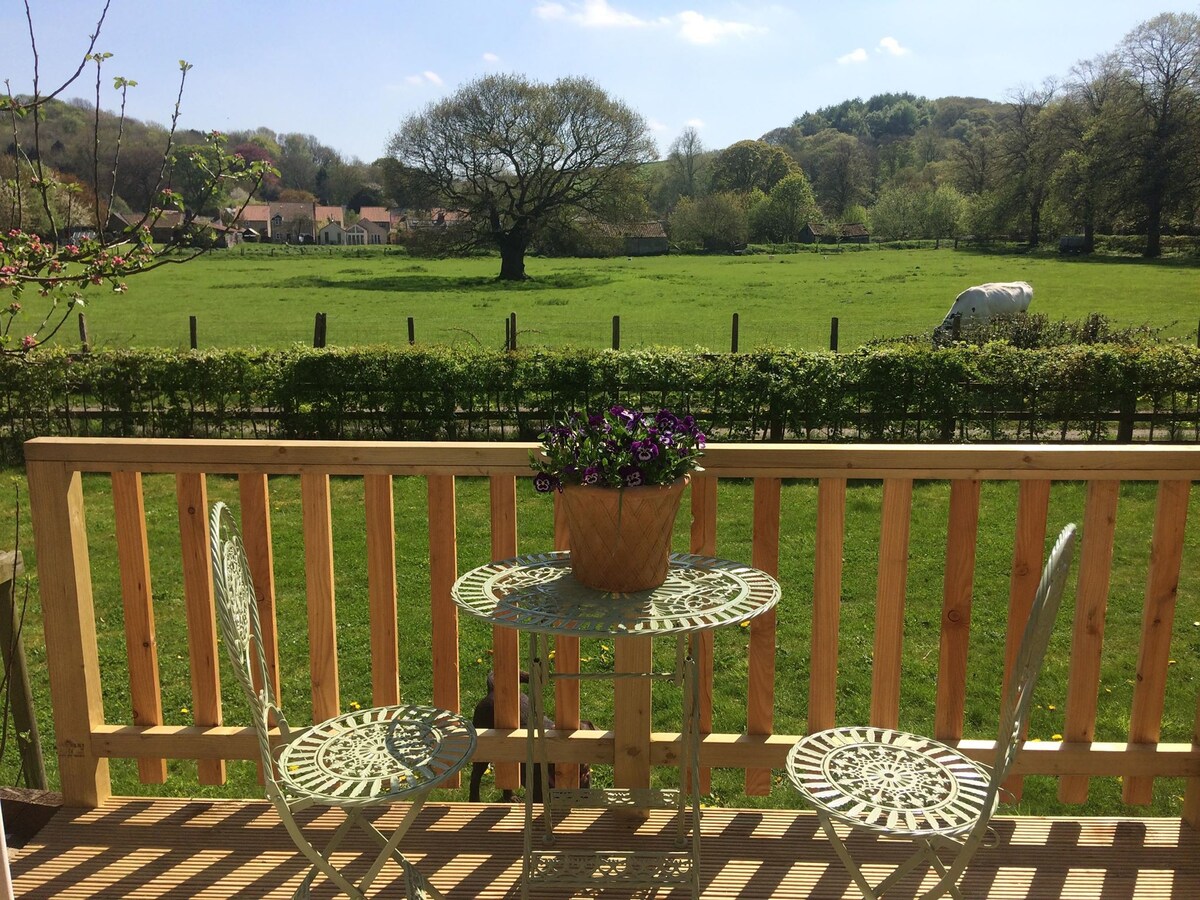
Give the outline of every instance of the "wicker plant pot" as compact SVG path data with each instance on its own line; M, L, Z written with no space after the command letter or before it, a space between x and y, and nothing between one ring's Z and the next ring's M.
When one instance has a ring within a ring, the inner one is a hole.
M691 476L685 475L670 485L618 488L566 485L563 490L561 506L569 531L572 572L575 579L586 586L616 593L627 593L655 588L664 583L667 573L673 527L685 487Z

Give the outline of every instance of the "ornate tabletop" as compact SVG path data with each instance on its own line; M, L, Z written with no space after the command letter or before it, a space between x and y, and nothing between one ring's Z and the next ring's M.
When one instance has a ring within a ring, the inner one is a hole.
M745 565L720 559L689 554L672 554L666 582L656 589L624 594L603 592L577 583L571 574L569 551L520 556L487 564L460 576L451 593L456 604L467 613L496 624L533 632L582 636L652 636L683 633L740 624L774 607L780 596L779 584L769 574Z

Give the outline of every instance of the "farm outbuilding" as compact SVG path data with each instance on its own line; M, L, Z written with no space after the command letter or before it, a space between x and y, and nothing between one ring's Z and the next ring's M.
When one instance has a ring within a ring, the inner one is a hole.
M870 237L869 232L862 223L846 223L838 225L833 225L817 222L808 222L798 235L798 242L804 244L869 243Z
M668 238L662 222L654 221L639 224L623 234L625 255L630 256L663 255L669 252Z

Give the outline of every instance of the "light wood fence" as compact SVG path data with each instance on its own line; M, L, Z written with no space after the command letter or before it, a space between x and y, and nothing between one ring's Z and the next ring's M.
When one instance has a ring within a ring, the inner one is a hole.
M110 795L109 757L136 758L143 782L163 782L166 759L197 759L202 783L221 783L226 759L256 759L257 747L250 728L223 725L211 576L208 569L206 474L237 476L244 537L260 602L273 678L278 679L279 632L286 627L276 615L268 475L298 475L301 486L313 716L331 716L340 710L329 478L361 476L366 517L373 690L377 704L398 698L396 536L393 514L393 475L427 479L433 703L459 709L458 620L449 592L456 576L455 476L489 477L493 558L515 554L517 529L516 478L529 475L527 443L385 443L43 438L26 443L26 457L62 789L68 805L95 807ZM817 481L808 730L834 725L847 483L861 478L883 482L870 710L873 724L893 727L900 719L900 678L914 480L950 482L934 735L988 761L994 743L963 738L968 649L981 484L1013 480L1019 485L1009 590L1007 659L1010 666L1043 564L1052 480L1086 482L1063 741L1027 743L1016 773L1060 776L1060 800L1085 801L1089 777L1121 775L1125 802L1147 804L1155 776L1186 777L1184 819L1200 826L1200 735L1188 743L1159 742L1191 484L1200 479L1200 448L1159 446L1108 448L1057 445L943 446L729 444L710 446L692 489L691 551L716 553L718 478L753 479L752 565L776 574L780 557L780 495L784 478ZM1157 483L1138 658L1126 741L1093 741L1118 492L1128 480ZM141 476L165 472L176 476L195 726L164 726ZM745 769L748 794L766 793L795 735L774 734L776 615L763 615L750 623L745 733L712 733L712 634L696 639L702 674L702 764ZM81 474L110 474L123 596L133 723L104 720ZM649 730L649 686L616 692L613 731L579 731L578 682L557 683L558 732L551 753L568 782L575 763L624 761L619 778L646 785L651 767L676 761L680 735ZM514 786L526 743L518 725L518 640L510 629L495 629L497 727L480 734L479 757L499 762L497 784ZM576 670L580 660L577 640L557 639L556 667ZM645 659L643 648L631 646L617 653L617 668ZM560 525L554 539L563 548L570 538Z

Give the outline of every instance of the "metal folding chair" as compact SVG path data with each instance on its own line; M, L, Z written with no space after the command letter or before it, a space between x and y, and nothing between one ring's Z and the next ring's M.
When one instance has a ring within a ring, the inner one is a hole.
M293 840L312 866L293 897L307 897L314 878L322 873L350 897L362 900L389 858L402 868L407 898L442 898L400 851L398 846L432 789L454 774L471 759L475 746L475 728L462 716L434 707L402 705L352 711L301 730L291 731L270 687L255 594L241 538L232 514L222 502L213 506L209 521L218 624L236 676L247 696L260 747L266 792ZM380 848L377 857L356 883L333 864L333 855L353 826L361 827ZM307 839L295 814L314 807L337 807L346 815L323 849ZM408 801L411 805L391 837L383 835L364 812L399 801ZM278 739L272 742L271 721L279 727Z
M919 896L929 899L947 894L962 900L957 884L972 856L988 835L990 819L998 803L999 793L1020 748L1033 694L1059 606L1074 549L1075 525L1069 525L1060 533L1043 571L1002 706L996 756L991 767L976 763L948 745L913 734L876 727L839 727L811 734L798 741L789 752L785 769L790 780L816 812L824 832L866 899L875 900L923 862L940 875L934 885ZM913 840L916 851L877 885L871 886L833 823L883 836ZM947 847L957 852L948 866L940 859L937 851Z

